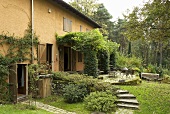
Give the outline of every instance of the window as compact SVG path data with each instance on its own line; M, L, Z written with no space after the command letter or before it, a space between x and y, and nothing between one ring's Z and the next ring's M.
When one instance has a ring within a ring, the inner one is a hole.
M81 25L80 26L80 32L82 32L82 28L83 29Z
M66 18L63 18L63 31L67 32L71 32L72 30L72 21Z
M82 53L80 52L78 52L78 62L82 62Z

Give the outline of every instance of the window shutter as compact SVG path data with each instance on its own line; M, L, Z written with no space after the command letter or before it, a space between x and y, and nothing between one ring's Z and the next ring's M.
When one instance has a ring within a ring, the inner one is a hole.
M38 58L40 63L46 63L46 44L39 44L38 47Z
M67 23L67 19L63 17L63 31L67 31L67 27L66 29L67 25L66 27Z
M70 21L69 28L69 32L73 31L72 30L72 21Z

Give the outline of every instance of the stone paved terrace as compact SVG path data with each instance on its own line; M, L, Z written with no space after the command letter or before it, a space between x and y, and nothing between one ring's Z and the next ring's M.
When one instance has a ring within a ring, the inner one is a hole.
M100 75L99 77L103 77L104 82L108 82L113 83L119 82L119 80L128 80L126 81L131 80L132 80L136 78L136 76L134 75L127 75L127 76L122 73L118 72L117 72L115 77L109 78L109 75L108 74L104 75Z

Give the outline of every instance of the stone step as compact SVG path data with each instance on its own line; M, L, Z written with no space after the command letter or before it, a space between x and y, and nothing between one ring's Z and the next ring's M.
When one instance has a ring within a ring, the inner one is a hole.
M128 104L122 103L118 103L117 106L121 108L126 108L135 109L139 109L139 106L137 105Z
M120 99L135 99L136 97L132 94L117 94L117 97Z
M139 102L135 99L119 99L115 102L118 103L131 104L139 105Z
M28 99L26 95L22 95L22 96L17 97L17 102L22 102L27 100Z
M130 93L126 90L117 90L117 92L116 90L117 94L126 94Z

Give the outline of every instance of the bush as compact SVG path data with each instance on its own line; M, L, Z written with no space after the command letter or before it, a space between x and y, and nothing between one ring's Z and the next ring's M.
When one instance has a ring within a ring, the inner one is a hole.
M109 91L105 91L107 92L93 92L88 96L85 98L85 106L88 110L93 111L108 112L115 111L116 107L117 106L113 103L116 101L116 96L113 96L111 92Z
M127 57L123 55L119 54L118 55L116 62L116 66L119 68L125 68L123 67L132 68L136 67L140 68L142 65L142 60L140 58L134 57Z
M103 51L99 51L98 54L98 67L101 71L105 71L102 73L107 74L109 70L109 58L110 60L109 56L110 57L108 52L104 50Z
M86 97L87 93L87 90L85 85L83 84L73 84L69 83L71 84L65 86L63 89L63 94L64 92L63 96L66 102L70 103L74 103L83 101L84 97Z
M56 80L64 80L66 75L67 76L70 74L66 72L53 72L53 79Z
M84 69L84 73L88 75L89 76L97 77L98 75L98 69L97 71L98 67L97 53L94 51L87 51L89 52L85 52L84 55L84 66L85 64Z

